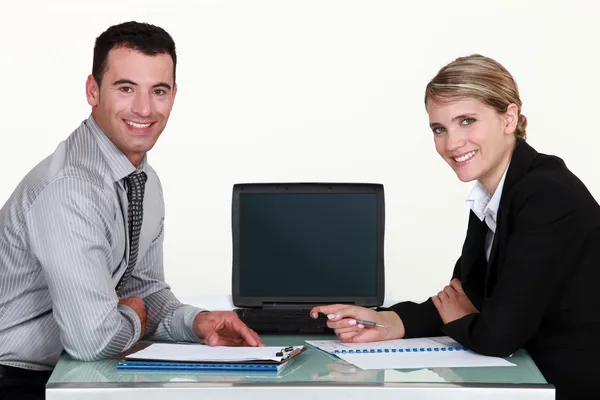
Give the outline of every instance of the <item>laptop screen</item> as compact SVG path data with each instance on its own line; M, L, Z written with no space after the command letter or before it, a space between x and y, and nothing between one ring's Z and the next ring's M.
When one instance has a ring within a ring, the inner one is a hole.
M264 302L281 303L323 303L346 302L364 305L380 305L383 300L383 233L384 215L383 186L376 184L243 184L234 186L233 217L234 258L233 275L234 304L242 306L259 305Z

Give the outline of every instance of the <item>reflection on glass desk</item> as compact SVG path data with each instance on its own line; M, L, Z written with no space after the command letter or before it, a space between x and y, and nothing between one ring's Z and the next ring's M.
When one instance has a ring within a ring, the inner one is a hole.
M516 352L510 359L517 367L435 368L412 370L361 370L333 356L308 346L308 350L279 372L204 371L176 372L154 371L116 371L117 361L110 360L87 363L73 360L67 355L62 356L47 385L46 398L50 400L84 398L105 400L107 395L112 399L140 399L149 400L167 397L171 400L197 398L216 399L265 399L280 399L291 400L309 397L313 400L323 399L375 397L379 399L428 399L440 397L451 399L487 398L492 399L554 399L554 388L546 382L534 363L525 351ZM316 340L335 337L320 335L263 335L263 339L267 345L277 346L300 345L306 340Z

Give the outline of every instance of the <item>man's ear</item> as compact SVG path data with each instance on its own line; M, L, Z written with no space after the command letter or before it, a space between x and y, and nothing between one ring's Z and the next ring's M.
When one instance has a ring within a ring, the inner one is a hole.
M178 88L177 84L175 82L173 86L172 95L171 110L172 110L174 103Z
M507 108L506 112L504 113L505 129L505 135L513 135L518 125L519 113L518 106L512 102Z
M87 100L89 105L93 107L99 105L99 86L94 77L90 74L87 79L86 84L86 94Z

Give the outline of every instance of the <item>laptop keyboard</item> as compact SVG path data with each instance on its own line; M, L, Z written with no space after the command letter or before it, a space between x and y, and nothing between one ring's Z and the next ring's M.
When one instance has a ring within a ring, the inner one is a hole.
M315 333L332 333L331 329L327 328L326 323L326 319L322 317L315 319L311 318L308 309L294 309L286 310L264 309L236 309L235 311L241 320L252 329L258 333L300 333L304 334Z

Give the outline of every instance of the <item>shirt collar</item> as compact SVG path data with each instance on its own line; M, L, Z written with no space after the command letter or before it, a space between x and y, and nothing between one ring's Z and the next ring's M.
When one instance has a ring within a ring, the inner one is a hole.
M509 167L507 166L495 192L493 196L484 188L479 181L476 182L467 199L467 204L477 217L482 221L488 216L492 219L494 227L495 228L496 219L506 175Z
M144 155L139 167L135 168L124 153L110 140L97 124L92 115L91 114L85 122L86 127L91 133L98 145L102 154L106 160L112 180L115 182L119 181L133 172L146 170L146 155Z

